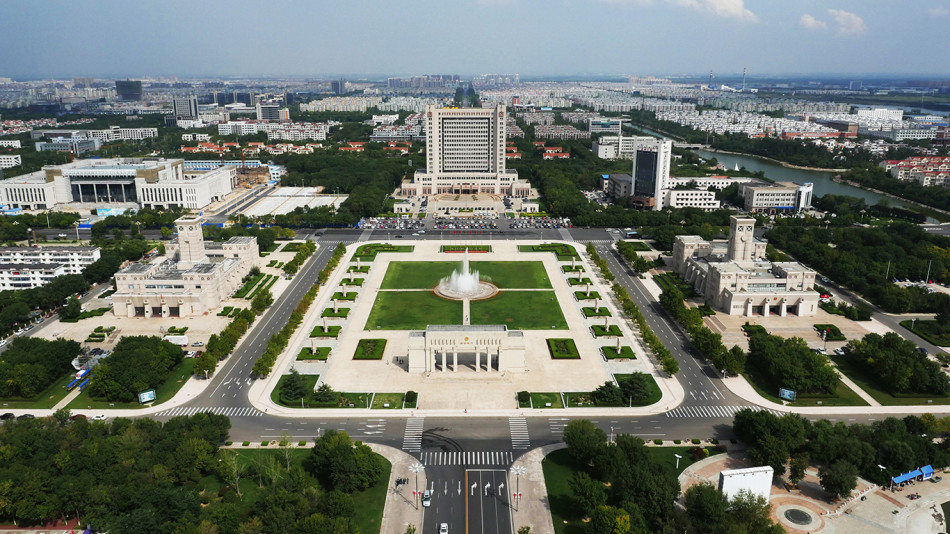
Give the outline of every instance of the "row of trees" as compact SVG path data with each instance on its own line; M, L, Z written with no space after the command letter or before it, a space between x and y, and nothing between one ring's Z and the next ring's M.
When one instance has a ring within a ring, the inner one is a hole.
M32 311L50 310L62 306L68 297L87 291L89 287L89 283L83 275L72 274L56 277L43 286L29 289L0 291L0 333L7 335L18 326L30 320Z
M616 243L617 250L630 266L636 273L643 273L649 271L653 266L653 262L644 257L640 256L636 248L632 243L622 240L618 240Z
M312 241L306 240L299 246L298 250L293 259L285 264L283 268L285 273L291 275L295 274L305 261L310 256L316 251L316 244Z
M659 299L661 306L679 323L683 326L697 351L712 363L719 370L734 375L744 372L746 365L746 353L736 346L728 350L723 343L721 334L715 333L703 324L702 313L696 308L690 308L685 305L685 298L681 291L674 286L663 290Z
M14 339L0 356L0 396L5 398L14 397L33 398L72 369L70 362L81 353L81 347L78 342L62 339L49 340L33 337L22 337Z
M754 411L745 408L736 414L733 425L735 433L750 446L749 453L751 459L760 465L770 465L778 476L788 475L791 482L796 485L805 475L805 468L811 463L820 464L819 477L825 490L835 496L846 497L856 486L856 475L883 486L894 476L928 464L940 468L950 464L950 451L946 442L937 443L931 436L938 431L940 424L933 415L909 416L899 419L891 417L868 425L835 423L823 419L813 423L798 414L775 415L767 411Z

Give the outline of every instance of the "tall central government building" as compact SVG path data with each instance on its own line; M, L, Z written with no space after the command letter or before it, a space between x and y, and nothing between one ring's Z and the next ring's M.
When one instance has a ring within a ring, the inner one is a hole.
M530 183L519 180L517 170L505 169L506 111L504 104L489 108L441 108L430 105L425 110L426 144L426 168L416 170L412 180L405 180L401 185L400 194L408 196L427 196L439 194L474 194L483 193L514 196L529 196Z

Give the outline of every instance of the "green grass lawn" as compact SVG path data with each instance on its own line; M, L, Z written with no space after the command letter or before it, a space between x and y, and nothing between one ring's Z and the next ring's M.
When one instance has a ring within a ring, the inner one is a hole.
M649 379L647 388L649 392L649 394L647 398L641 401L633 401L631 406L648 406L659 402L662 397L662 393L657 383L652 375L647 375ZM630 375L624 374L615 374L615 378L620 384ZM628 401L628 406L631 405Z
M351 259L353 262L357 257L361 260L366 260L370 261L374 259L379 252L392 252L405 253L412 252L415 248L412 246L400 246L389 244L370 243L360 246L356 251Z
M571 266L569 265L563 265L562 268L562 272L566 273L570 273L583 272L586 270L580 265Z
M387 343L385 339L361 339L358 344L353 357L354 360L381 360Z
M873 398L883 405L925 405L929 404L940 405L950 405L950 396L920 393L893 394L878 387L876 378L869 372L867 367L853 362L845 356L838 356L833 354L829 356L836 365L839 371L847 376Z
M480 252L491 252L493 248L489 245L444 245L440 247L440 251L444 253L458 253L467 250L471 252L479 251Z
M636 356L633 350L630 346L622 346L619 352L617 351L616 346L605 346L601 348L607 360L621 358L636 359Z
M535 393L530 393L531 403L532 407L536 409L553 408L563 408L563 405L560 394L556 392L539 392ZM547 402L551 404L551 407L546 406Z
M639 252L651 251L650 247L642 241L628 241L627 243L631 246L632 250Z
M798 393L796 401L787 403L792 406L818 406L819 401L821 406L865 406L869 405L856 392L840 381L834 393ZM787 402L778 397L779 387L763 373L748 366L743 376L753 387L758 393L767 399L780 404Z
M401 409L403 403L404 393L376 393L373 400L371 408L374 409ZM383 406L389 403L389 407Z
M345 393L341 393L341 407L347 408L351 407L356 408L368 408L372 394L365 392L347 392ZM351 403L354 406L350 406Z
M671 287L675 287L679 289L687 299L697 295L692 287L678 275L670 272L664 272L653 276L654 279L662 289L667 289Z
M53 382L50 386L40 393L34 398L30 399L15 397L0 398L0 402L3 408L41 408L48 409L54 406L68 394L66 387L71 381L75 379L75 372L71 372L64 375L59 379Z
M355 273L360 273L364 274L370 271L370 265L362 265L358 266L352 265L347 270L348 273L354 272Z
M427 291L386 292L380 291L377 296L364 328L368 330L402 330L423 329L430 324L460 324L462 320L462 302L449 300L438 297Z
M470 261L471 268L478 271L481 280L490 282L502 289L550 289L552 285L544 269L543 263L534 261L503 262L493 261ZM461 270L461 261L421 262L390 262L380 289L430 289L435 287L441 279L451 275L453 271Z
M567 329L567 324L555 295L554 291L505 291L490 299L471 302L471 312L470 323L474 325L499 324L507 325L511 329L543 330L562 329Z
M340 286L358 287L362 287L365 279L363 278L353 278L352 280L345 278L340 281Z
M595 337L614 336L621 336L622 333L618 325L614 324L608 326L610 327L605 329L603 325L597 324L599 325L593 325L592 328Z
M918 335L934 345L943 347L950 346L950 331L941 327L937 321L931 321L919 320L915 322L908 320L906 321L901 321L900 325Z
M328 307L322 312L321 317L340 318L346 318L350 312L350 308L342 308L338 307L335 313L332 307Z
M580 357L573 339L567 338L549 338L547 343L552 359L579 359Z
M590 278L576 278L575 276L571 276L567 278L569 285L574 286L590 284L592 283Z
M333 338L337 338L342 328L341 326L328 325L325 332L322 324L317 324L313 329L309 337Z
M317 347L317 351L315 355L310 347L303 347L301 350L296 359L299 361L316 360L327 360L331 349L330 347Z
M197 359L193 358L183 358L182 362L170 371L165 381L156 390L156 400L149 405L157 405L167 401L175 396L180 389L192 376L192 370ZM81 409L88 408L95 409L114 408L135 409L146 406L137 402L119 402L111 403L107 400L90 398L87 390L78 395L67 407L71 409Z
M605 307L600 307L596 309L592 307L583 307L582 310L585 317L607 317L611 316L610 311Z
M819 334L820 335L825 336L825 341L845 341L846 337L841 332L837 326L833 324L815 324L814 327ZM828 334L825 334L826 330Z
M345 293L339 292L335 292L332 296L331 300L346 301L355 301L358 294L357 292L349 292Z
M574 247L563 244L544 244L540 245L519 245L518 248L519 252L549 252L554 253L559 261L569 261L573 258L580 258Z
M284 382L288 375L281 375L276 386L271 392L271 400L278 405L296 408L302 407L300 399L293 401L289 401L285 402L281 397L281 393ZM302 374L301 377L303 378L306 385L306 391L312 392L318 380L320 375L316 375ZM307 402L309 395L304 398L304 405L307 405Z
M600 299L601 297L597 291L591 291L589 296L585 291L576 291L575 296L578 301Z

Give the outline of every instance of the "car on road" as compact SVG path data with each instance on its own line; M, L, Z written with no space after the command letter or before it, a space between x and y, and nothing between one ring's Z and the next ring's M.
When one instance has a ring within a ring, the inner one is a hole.
M59 233L57 237L63 239L67 238L67 234L63 233Z
M79 420L83 420L87 418L85 415L81 414L75 414L70 416L70 420L74 421Z
M197 341L191 344L192 347L200 347L204 346L204 343L200 341Z
M441 523L439 529L439 534L448 534L448 527L447 523Z
M103 421L107 420L107 416L103 414L99 414L92 416L91 420L96 421Z
M0 346L3 346L7 344L7 340L5 339L1 340L0 341Z
M422 503L424 507L429 507L431 504L431 494L429 490L425 490L422 499Z
M18 420L34 419L35 417L34 415L30 414L23 414L17 417Z
M193 351L185 351L184 357L187 358L191 358L195 356L195 352Z
M0 420L7 420L14 419L16 415L10 412L8 412L1 415L0 416Z

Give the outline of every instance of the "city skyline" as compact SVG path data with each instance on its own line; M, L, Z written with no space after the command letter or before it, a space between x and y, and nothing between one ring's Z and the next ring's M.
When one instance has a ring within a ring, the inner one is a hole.
M772 74L931 75L947 71L950 60L938 54L909 53L908 48L891 44L881 37L899 36L894 25L902 20L914 23L914 50L938 49L940 32L950 23L950 0L907 4L879 1L862 2L854 0L782 2L759 0L567 0L554 4L528 0L475 0L453 4L426 1L394 8L388 3L369 1L359 8L341 4L317 5L292 0L268 6L268 10L234 9L234 4L208 2L195 9L194 4L175 0L158 5L106 1L88 5L63 2L6 2L0 28L2 76L25 79L83 76L112 77L172 76L189 77L246 76L301 76L387 74L517 72L525 76L564 75L662 75L716 73L733 74L747 68L752 77Z

